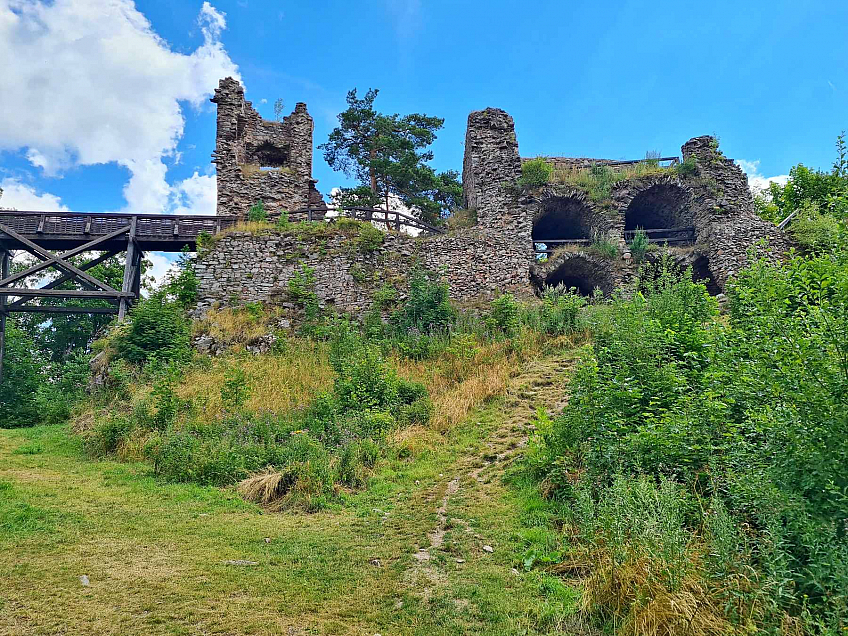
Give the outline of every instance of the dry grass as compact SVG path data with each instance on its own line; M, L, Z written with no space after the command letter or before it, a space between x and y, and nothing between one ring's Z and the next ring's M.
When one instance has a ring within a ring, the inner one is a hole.
M246 500L266 506L281 499L288 491L291 485L285 478L283 473L269 466L265 470L242 481L238 485L237 490Z
M285 354L279 355L246 356L235 359L225 357L212 360L210 368L192 368L176 391L182 399L190 399L200 406L198 419L212 421L225 410L220 394L228 372L234 365L244 371L250 391L250 396L245 406L247 410L257 412L263 411L280 414L308 404L320 392L332 386L334 375L327 359L325 348L322 344L301 340L292 340Z
M399 357L393 358L392 363L402 376L422 383L427 387L435 407L435 416L432 426L436 431L444 432L463 420L475 408L493 397L504 393L509 378L517 373L523 363L539 353L541 341L539 334L532 332L526 332L513 341L476 344L460 351L447 351L434 360L415 361Z
M672 590L664 582L663 572L670 568L667 564L646 558L633 558L619 565L602 549L590 554L577 556L572 563L563 564L561 569L586 574L582 579L581 611L587 616L600 613L616 625L615 633L624 636L672 636L682 634L694 636L718 636L737 633L726 619L719 602L708 590L705 582L698 573L697 563L693 563L692 571Z
M220 309L210 309L203 318L194 322L192 326L193 337L204 334L211 336L218 342L230 347L234 345L248 345L256 342L269 334L271 323L280 316L281 310L277 308L265 308L258 316L243 308L227 308Z

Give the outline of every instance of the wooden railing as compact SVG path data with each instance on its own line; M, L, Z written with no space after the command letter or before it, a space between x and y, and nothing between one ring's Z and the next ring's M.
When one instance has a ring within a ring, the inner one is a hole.
M214 234L234 226L245 219L237 216L170 215L162 214L98 213L19 211L0 211L0 223L25 236L56 241L81 241L106 235L131 225L136 218L136 241L154 241L158 244L170 242L181 243L192 243L202 233ZM443 234L445 229L432 225L405 212L364 207L308 207L288 212L292 216L311 221L323 221L342 216L382 225L389 230L401 231L407 229L434 234Z
M666 243L670 245L681 244L692 244L695 239L695 229L692 225L687 227L664 228L641 230L646 234L649 243ZM588 246L592 244L592 239L586 238L554 239L536 239L534 239L534 250L536 254L550 254L558 247L570 245L577 246ZM632 242L637 230L625 230L623 234L626 243ZM544 245L544 249L540 247L540 245Z
M309 221L332 219L340 216L383 225L389 230L401 231L405 229L411 229L433 234L442 234L446 232L445 228L439 227L426 222L405 212L376 208L356 206L348 206L346 207L310 207L294 210L289 212L290 217L301 217Z
M240 217L228 216L174 215L156 214L94 213L62 212L0 211L0 223L23 235L70 239L102 236L131 225L136 218L136 236L137 240L152 239L160 240L195 238L202 233L214 234L239 222Z

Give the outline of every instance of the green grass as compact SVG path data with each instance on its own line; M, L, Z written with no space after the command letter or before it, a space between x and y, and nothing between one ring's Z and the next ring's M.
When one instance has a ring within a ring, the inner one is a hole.
M575 610L575 591L540 571L525 572L522 563L535 496L529 487L507 488L496 471L480 483L464 472L484 455L486 441L510 417L520 420L504 399L497 399L446 434L442 442L418 452L413 458L387 460L376 468L365 491L344 496L341 504L316 514L291 513L269 514L237 497L235 490L165 483L153 477L147 464L92 460L85 455L78 438L62 425L0 431L0 549L0 634L184 634L207 633L272 634L539 634L556 632ZM413 556L428 541L446 485L455 473L460 476L460 491L449 500L444 543L423 571ZM229 565L235 560L252 561L258 565ZM495 547L492 555L482 550L483 544ZM81 575L89 576L90 586L80 583Z

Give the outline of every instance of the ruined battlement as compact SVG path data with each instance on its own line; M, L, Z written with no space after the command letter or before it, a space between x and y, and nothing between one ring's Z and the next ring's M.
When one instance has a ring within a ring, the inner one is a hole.
M244 96L244 88L233 77L221 80L211 100L218 107L216 145L212 160L216 165L218 182L217 215L245 216L252 205L261 200L272 215L285 211L303 208L308 204L321 205L322 200L315 187L312 172L314 123L304 102L297 103L292 113L279 121L264 120Z

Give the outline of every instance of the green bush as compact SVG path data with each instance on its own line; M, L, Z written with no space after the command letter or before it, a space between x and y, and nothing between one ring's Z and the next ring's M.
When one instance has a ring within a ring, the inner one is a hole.
M641 582L620 592L635 599L658 588L673 594L687 574L696 576L733 625L777 634L789 615L811 633L830 633L819 626L845 627L848 615L843 589L848 589L848 538L842 530L847 519L845 458L848 454L848 295L848 270L844 256L796 258L783 266L757 260L730 284L730 326L716 322L717 305L687 271L676 270L667 256L640 272L639 290L631 301L615 299L609 307L607 319L595 323L592 347L571 379L569 405L557 419L540 421L541 438L533 447L529 464L554 498L562 502L582 554L603 553L596 566L641 567ZM635 604L596 607L600 617L611 611L620 623Z
M43 363L36 351L34 343L28 338L24 332L18 329L9 321L6 328L6 347L3 365L3 377L0 383L0 428L13 428L37 424L40 419L36 397L41 384L46 381L42 374Z
M362 223L359 228L359 231L355 241L358 248L362 253L367 253L375 251L382 246L385 236L384 232L378 229L369 223Z
M436 274L419 269L412 271L409 282L409 296L403 307L392 314L392 322L396 329L402 333L406 333L413 329L422 334L430 334L447 331L456 321L456 310L450 305L448 284L440 282Z
M57 424L66 422L70 418L73 408L85 397L85 390L90 377L89 356L83 352L75 351L68 355L66 360L54 369L53 377L47 378L39 385L36 396L37 409L40 421L47 424Z
M261 200L249 208L247 218L249 222L267 222L268 214L263 202Z
M520 328L520 305L512 294L503 294L492 301L491 306L489 321L493 328L501 332L509 338L517 334Z
M649 240L645 231L641 228L637 228L630 244L629 248L634 259L637 263L643 260L649 248Z
M554 336L570 334L578 330L578 315L580 311L586 304L586 299L573 291L566 289L562 284L554 287L546 287L543 292L541 305L528 310L522 320L529 326L539 332Z
M132 311L128 322L119 329L114 339L114 345L120 358L124 359L134 364L140 364L154 359L167 362L187 359L190 355L190 324L178 303L168 301L161 292L139 302Z
M192 307L197 301L199 283L195 269L195 257L188 252L186 247L178 258L176 272L169 273L165 286L166 294L185 309Z
M830 251L837 247L840 241L841 225L835 216L820 213L817 203L805 202L788 227L788 231L797 242L806 250L812 252Z
M600 255L611 260L618 258L618 246L609 240L609 238L605 235L599 235L594 238L590 248Z
M518 179L518 185L522 187L538 187L549 183L553 172L553 167L544 157L539 157L523 162L521 166L521 175Z

